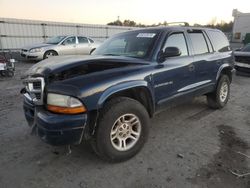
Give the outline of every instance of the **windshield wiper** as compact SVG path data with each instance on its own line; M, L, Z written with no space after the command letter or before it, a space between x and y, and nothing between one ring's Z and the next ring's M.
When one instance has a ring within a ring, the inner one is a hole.
M118 54L114 54L109 53L105 54L101 54L104 56L121 56Z

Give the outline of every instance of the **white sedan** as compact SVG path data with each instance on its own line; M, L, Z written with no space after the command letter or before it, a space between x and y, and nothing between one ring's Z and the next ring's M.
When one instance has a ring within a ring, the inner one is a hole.
M23 58L31 60L40 60L45 59L51 56L64 55L89 55L101 44L88 37L82 36L57 36L48 40L47 42L40 44L24 47L22 48L20 53Z

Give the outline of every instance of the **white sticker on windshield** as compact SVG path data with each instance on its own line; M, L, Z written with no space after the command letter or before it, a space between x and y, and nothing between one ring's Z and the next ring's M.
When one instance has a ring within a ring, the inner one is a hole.
M157 34L153 33L140 33L136 36L139 38L152 38Z

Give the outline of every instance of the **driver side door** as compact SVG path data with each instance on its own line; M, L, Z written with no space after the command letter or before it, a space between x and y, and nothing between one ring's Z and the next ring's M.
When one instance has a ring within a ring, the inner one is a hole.
M190 85L194 83L195 74L193 64L193 58L190 54L188 48L186 37L184 32L172 32L167 38L163 46L163 51L168 47L177 47L181 51L181 55L176 57L170 57L166 58L163 62L155 67L156 71L154 75L154 85L157 108L163 108L171 102L176 101L181 101L181 99L187 97L187 91Z

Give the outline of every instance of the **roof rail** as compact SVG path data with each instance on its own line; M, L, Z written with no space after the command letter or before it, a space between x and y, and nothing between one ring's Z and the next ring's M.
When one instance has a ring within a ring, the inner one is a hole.
M165 22L167 23L159 26L170 26L174 25L181 26L189 26L189 23L187 22Z
M166 24L169 25L174 25L185 26L189 26L189 23L187 22L170 22Z

